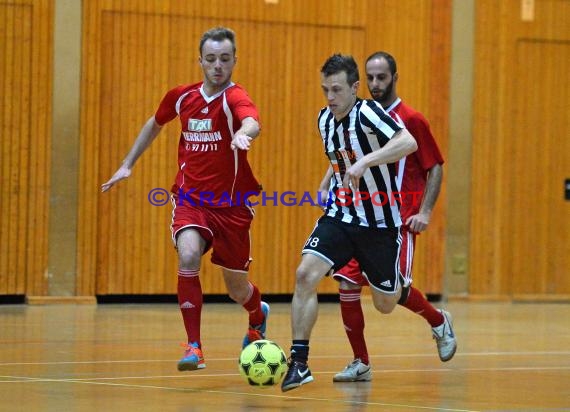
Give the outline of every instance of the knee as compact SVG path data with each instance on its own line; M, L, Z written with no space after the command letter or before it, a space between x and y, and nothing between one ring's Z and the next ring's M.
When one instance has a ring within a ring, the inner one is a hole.
M200 251L194 248L187 246L183 247L178 247L177 252L178 252L179 264L180 267L189 269L193 268L200 267L200 263L201 255Z
M296 290L311 290L316 289L316 287L320 278L316 273L309 268L302 265L297 268L296 275Z

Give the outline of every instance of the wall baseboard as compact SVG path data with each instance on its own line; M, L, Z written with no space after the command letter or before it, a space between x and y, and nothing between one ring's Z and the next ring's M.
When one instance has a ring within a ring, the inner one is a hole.
M30 305L36 305L59 304L97 304L96 296L26 296L25 302Z

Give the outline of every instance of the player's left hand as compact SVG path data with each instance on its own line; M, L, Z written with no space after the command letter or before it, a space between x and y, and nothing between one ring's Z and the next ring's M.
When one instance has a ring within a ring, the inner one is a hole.
M343 188L350 189L354 192L358 190L359 186L359 182L365 171L365 167L361 165L362 164L358 161L355 163L346 170L343 180Z
M406 220L405 224L409 227L410 231L415 233L419 233L426 230L430 220L430 215L426 213L420 213L411 216Z
M231 145L231 149L233 150L238 149L245 150L249 150L251 146L251 143L252 139L250 136L243 134L235 134L232 140Z

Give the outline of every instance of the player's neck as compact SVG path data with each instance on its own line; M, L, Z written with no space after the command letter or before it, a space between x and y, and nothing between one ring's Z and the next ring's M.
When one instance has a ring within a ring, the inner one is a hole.
M398 98L398 97L395 93L387 98L380 101L379 102L384 109L386 109L392 105Z
M210 83L204 82L202 86L203 92L209 97L213 96L221 92L227 88L231 82L231 80L228 80L227 82L221 85L214 85Z

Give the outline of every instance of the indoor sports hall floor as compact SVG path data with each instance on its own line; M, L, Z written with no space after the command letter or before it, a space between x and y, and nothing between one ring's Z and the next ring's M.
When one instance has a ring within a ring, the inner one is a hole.
M184 340L182 322L176 304L22 305L0 305L0 411L296 411L507 411L516 410L537 411L570 410L570 304L453 302L445 305L453 315L459 347L456 356L448 363L440 363L427 323L399 306L390 316L374 312L370 299L365 297L366 333L374 371L372 383L333 384L331 377L351 360L351 352L344 333L337 304L323 302L311 342L310 366L316 381L283 394L278 386L265 389L249 387L238 374L237 361L246 323L246 313L235 304L204 304L202 338L207 369L182 373L176 371L176 363L182 352L178 344ZM271 304L268 335L288 352L290 341L289 304Z

